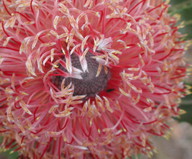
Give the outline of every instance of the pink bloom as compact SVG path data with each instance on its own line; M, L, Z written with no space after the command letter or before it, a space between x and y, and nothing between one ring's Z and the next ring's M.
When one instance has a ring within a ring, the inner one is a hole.
M111 158L118 159L124 158L138 153L151 154L153 148L149 140L150 135L164 136L169 127L166 123L170 118L180 115L178 105L183 94L184 90L182 81L185 76L184 45L181 40L182 36L178 31L175 18L171 17L167 12L169 5L162 0L1 0L0 5L0 17L1 21L0 32L0 113L1 134L4 138L4 147L13 147L16 141L19 152L26 158L38 159L42 158L49 159L94 158L107 159Z

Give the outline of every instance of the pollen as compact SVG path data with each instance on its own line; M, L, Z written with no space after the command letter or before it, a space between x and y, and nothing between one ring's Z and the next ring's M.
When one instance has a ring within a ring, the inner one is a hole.
M183 41L185 37L178 29L184 25L179 26L178 17L173 17L168 11L170 5L164 0L14 0L0 0L0 45L0 134L3 138L0 148L19 150L19 158L26 159L61 159L68 158L78 159L89 158L105 159L110 158L114 159L130 158L138 154L151 155L154 149L151 139L152 136L166 136L170 121L184 112L178 108L181 98L190 93L192 88L185 85L183 80L192 73L192 67L186 70L188 65L185 61L185 52L191 43Z
M70 84L73 84L74 88L74 92L73 94L74 96L79 95L86 95L86 97L94 97L102 91L106 90L107 84L111 76L111 73L109 68L100 64L96 60L93 55L89 52L88 52L85 57L85 59L87 64L87 68L84 72L82 66L82 65L78 56L74 54L71 55L71 63L73 68L80 70L80 76L81 78L70 77L56 76L55 80L54 78L54 83L57 83L57 86L61 86L63 80L65 80L64 85L67 86ZM66 69L61 65L59 65L59 69L66 71ZM107 72L106 70L107 68Z

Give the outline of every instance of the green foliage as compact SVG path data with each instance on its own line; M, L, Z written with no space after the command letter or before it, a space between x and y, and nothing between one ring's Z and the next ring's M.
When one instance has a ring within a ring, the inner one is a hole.
M10 150L6 150L6 151L1 153L0 155L0 159L2 157L4 159L17 159L18 157L18 153L13 151L13 149L8 149Z
M170 9L171 14L177 14L181 15L181 21L184 21L185 27L181 29L181 32L187 35L186 38L188 39L192 39L192 0L171 0L172 7Z
M6 150L7 149L2 149L0 146L0 159L17 159L18 157L18 153L16 152L14 152L14 148ZM0 136L0 145L2 142L3 138Z
M183 21L185 26L181 29L179 30L183 33L186 34L186 40L191 40L192 38L192 0L171 0L172 7L170 9L170 13L173 14L179 14L181 17L181 22ZM184 98L183 99L180 108L186 111L186 113L181 116L181 117L177 120L181 122L184 121L192 124L192 95L189 95ZM187 84L192 86L192 80L191 82Z
M180 108L186 111L186 113L182 115L181 116L179 119L176 119L180 122L183 122L184 121L189 123L192 124L192 114L191 116L192 112L192 95L190 95L186 96L183 100L181 105Z

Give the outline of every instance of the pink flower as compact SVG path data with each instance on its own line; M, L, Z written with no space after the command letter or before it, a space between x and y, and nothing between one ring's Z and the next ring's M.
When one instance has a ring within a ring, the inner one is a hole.
M0 33L0 113L1 134L4 138L4 147L14 147L15 142L20 153L26 158L38 159L42 158L49 159L94 158L107 159L111 158L118 159L125 158L138 153L151 154L153 148L149 139L151 135L164 136L169 127L166 123L170 118L180 115L178 105L182 96L184 96L184 89L182 81L185 76L184 47L182 36L178 31L175 18L171 17L167 12L169 5L162 0L30 0L1 0L0 5L0 16L1 20Z

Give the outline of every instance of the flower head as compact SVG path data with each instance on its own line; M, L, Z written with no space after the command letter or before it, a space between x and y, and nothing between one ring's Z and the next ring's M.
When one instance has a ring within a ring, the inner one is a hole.
M0 121L2 127L0 131L4 137L4 143L10 147L15 141L23 156L31 158L79 158L123 158L138 153L150 154L153 149L148 137L154 135L163 136L168 128L166 123L171 117L180 115L178 106L184 90L182 81L185 76L184 46L181 40L182 36L178 31L175 18L171 17L167 12L169 5L162 0L62 0L1 0L0 5L0 16L1 20L0 33Z

